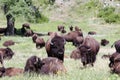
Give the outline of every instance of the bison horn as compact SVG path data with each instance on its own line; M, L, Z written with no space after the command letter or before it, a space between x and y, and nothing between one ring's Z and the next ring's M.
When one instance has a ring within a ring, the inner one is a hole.
M66 40L64 38L64 44L66 44Z
M50 41L50 45L53 45L52 41Z

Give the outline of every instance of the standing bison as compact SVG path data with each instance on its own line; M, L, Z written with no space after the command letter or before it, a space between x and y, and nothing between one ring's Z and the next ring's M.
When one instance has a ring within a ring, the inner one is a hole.
M4 66L3 61L5 59L11 59L14 54L14 52L9 48L0 48L0 62L2 65L3 66Z
M83 64L83 66L87 66L85 65L90 64L93 66L95 66L93 64L96 60L96 56L99 50L100 46L100 44L93 38L89 36L87 36L84 40L84 41L79 47L80 52L81 56L81 61Z
M120 53L120 40L116 40L118 41L115 41L113 45L111 46L112 48L114 44L116 51L116 52Z
M56 57L61 60L64 61L64 53L65 49L64 46L66 41L65 40L63 37L56 35L55 36L47 41L45 46L48 57Z

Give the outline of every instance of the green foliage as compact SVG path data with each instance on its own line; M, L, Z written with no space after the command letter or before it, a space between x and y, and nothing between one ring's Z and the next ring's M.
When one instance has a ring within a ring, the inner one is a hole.
M99 10L98 17L103 18L104 19L106 23L120 23L120 14L115 13L115 8L113 7L106 7L104 8Z
M99 0L91 0L85 4L85 7L88 9L98 8L101 7L101 2L100 4Z
M37 23L41 22L45 22L48 21L48 18L43 15L42 14L39 10L39 8L37 8L37 7L33 5L32 0L3 0L5 1L0 1L1 4L2 2L3 9L6 15L9 14L13 15L14 17L23 16L24 16L25 19L30 22L39 22ZM6 4L7 8L5 9L4 7Z

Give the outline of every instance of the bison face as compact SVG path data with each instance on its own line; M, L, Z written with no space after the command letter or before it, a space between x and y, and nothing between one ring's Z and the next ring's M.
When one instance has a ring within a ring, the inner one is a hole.
M36 57L33 64L35 65L36 69L39 68L37 69L41 69L42 65L44 65L44 64L41 60L40 58Z
M87 63L89 63L90 60L88 59L90 58L89 55L91 49L89 47L85 46L80 46L79 49L81 53L80 52L81 56L81 61L83 64L84 67Z
M63 57L64 55L64 49L65 51L64 47L65 43L65 39L61 37L57 36L58 37L53 38L50 43L50 45L51 51L50 52L55 56L53 57ZM61 58L59 58L59 59L60 59ZM62 58L62 60L63 60L63 59Z
M14 54L14 53L10 48L6 48L5 50L5 54L3 58L11 59Z

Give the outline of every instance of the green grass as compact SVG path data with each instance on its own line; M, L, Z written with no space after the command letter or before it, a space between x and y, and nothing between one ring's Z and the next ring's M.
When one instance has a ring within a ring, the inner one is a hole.
M88 31L96 31L97 34L93 36L91 37L93 37L100 42L102 38L103 39L104 38L110 41L110 42L111 43L104 47L101 46L100 50L97 56L97 59L94 65L94 67L89 67L82 69L82 64L80 60L74 60L69 58L71 52L76 48L73 45L72 47L72 43L66 43L65 48L65 54L68 58L65 58L64 64L67 70L67 73L63 74L55 75L38 75L40 76L34 75L35 76L22 75L11 77L6 77L0 78L2 80L119 80L120 78L120 76L113 74L110 73L110 68L108 67L109 61L108 59L103 59L100 57L104 54L108 54L109 53L111 54L116 51L115 50L114 48L111 48L111 44L112 45L114 41L118 40L120 35L120 25L118 24L109 24L101 23L101 20L96 19L92 19L94 15L93 14L92 16L93 12L89 12L89 13L86 12L82 13L80 9L83 9L78 6L77 11L71 9L70 13L71 15L66 19L62 21L61 20L57 20L55 21L51 20L47 23L43 23L39 24L30 23L31 29L36 32L42 33L46 33L49 31L57 31L57 26L60 25L64 25L68 33L69 31L69 26L74 25L72 26L77 26L81 28L83 32L84 36L87 36ZM5 62L5 67L13 67L20 68L24 69L24 68L26 61L30 56L35 55L39 56L39 57L43 58L47 57L47 54L45 48L40 49L36 49L35 45L32 41L32 38L30 37L12 36L8 37L1 36L0 47L1 48L3 48L3 42L7 40L12 40L16 42L18 42L13 46L9 47L15 52L15 54L12 59L8 61L7 59ZM17 29L21 28L23 23L25 23L27 22L22 19L18 18L17 20L16 18L15 26ZM6 20L4 15L2 14L4 13L0 13L0 27L5 27L6 25ZM48 36L44 36L44 38L46 42L49 37ZM50 14L46 12L44 12L45 14L50 16ZM54 10L53 8L52 10ZM75 13L77 14L74 14Z

